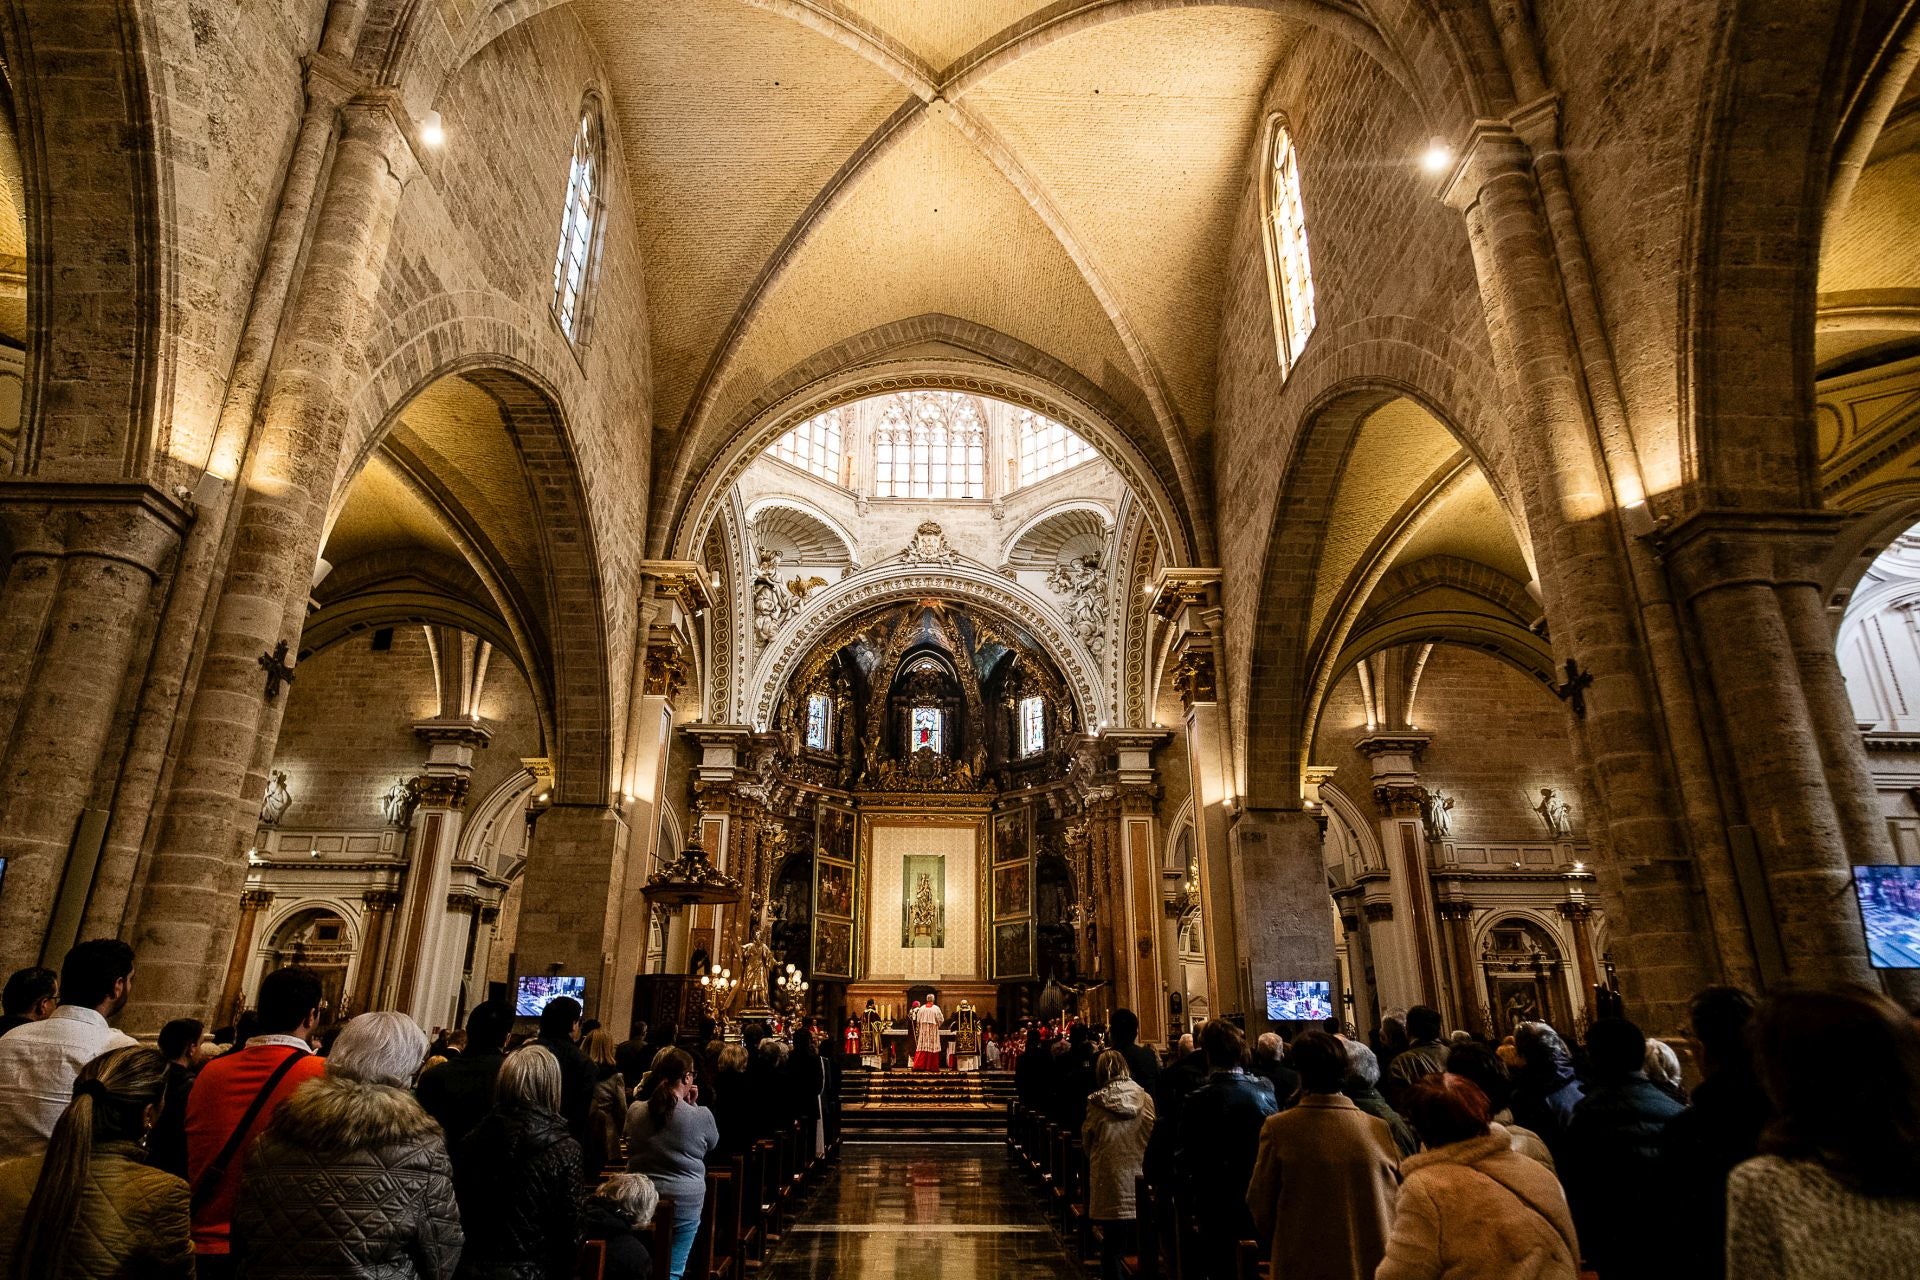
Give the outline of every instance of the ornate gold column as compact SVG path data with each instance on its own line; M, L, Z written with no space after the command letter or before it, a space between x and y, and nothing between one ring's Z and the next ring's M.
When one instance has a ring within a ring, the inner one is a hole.
M401 895L390 890L368 891L362 895L364 909L360 955L350 998L350 1014L383 1008L383 980L393 915L401 900Z

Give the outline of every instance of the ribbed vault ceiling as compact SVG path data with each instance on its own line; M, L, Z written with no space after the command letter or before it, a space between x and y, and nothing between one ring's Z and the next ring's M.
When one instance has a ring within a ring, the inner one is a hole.
M1199 469L1191 450L1210 428L1221 285L1232 217L1252 171L1262 92L1299 25L1267 8L1121 6L1103 22L1027 0L867 0L743 3L738 0L577 0L570 8L600 52L641 225L655 370L655 425L684 468L698 473L769 380L833 344L912 316L946 315L1009 335L1072 367L1129 415L1138 446L1175 491Z

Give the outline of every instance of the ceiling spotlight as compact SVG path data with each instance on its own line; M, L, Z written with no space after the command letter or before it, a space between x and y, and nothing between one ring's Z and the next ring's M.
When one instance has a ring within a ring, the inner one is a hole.
M445 142L445 131L440 114L436 111L429 111L421 119L419 134L421 142L428 147L438 148Z
M1443 173L1453 162L1453 153L1450 146L1441 138L1435 136L1429 143L1420 158L1421 167L1427 173L1437 175Z

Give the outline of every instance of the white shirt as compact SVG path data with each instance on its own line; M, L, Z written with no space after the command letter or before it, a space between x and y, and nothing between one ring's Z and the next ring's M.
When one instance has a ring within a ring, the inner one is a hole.
M111 1028L104 1017L92 1008L61 1004L46 1020L20 1025L0 1039L0 1159L38 1152L46 1146L54 1127L72 1097L72 1087L82 1066L106 1051L138 1044L133 1038Z

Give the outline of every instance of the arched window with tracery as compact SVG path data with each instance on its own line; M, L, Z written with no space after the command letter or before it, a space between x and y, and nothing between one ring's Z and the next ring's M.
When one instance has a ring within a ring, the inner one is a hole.
M831 483L842 483L844 428L843 411L834 407L797 425L777 439L771 447L772 456Z
M916 390L891 396L874 431L874 496L879 498L976 499L985 497L986 428L976 400L965 393L935 390Z
M598 100L590 96L583 106L575 136L554 272L552 307L561 329L576 344L585 340L589 307L589 296L599 244L605 162L603 128Z
M1305 346L1316 322L1315 303L1297 151L1285 122L1275 118L1271 127L1265 193L1266 245L1277 348L1282 370L1290 370Z
M1084 439L1063 424L1024 408L1016 416L1018 459L1018 483L1022 486L1045 479L1089 460L1095 456L1094 450Z

